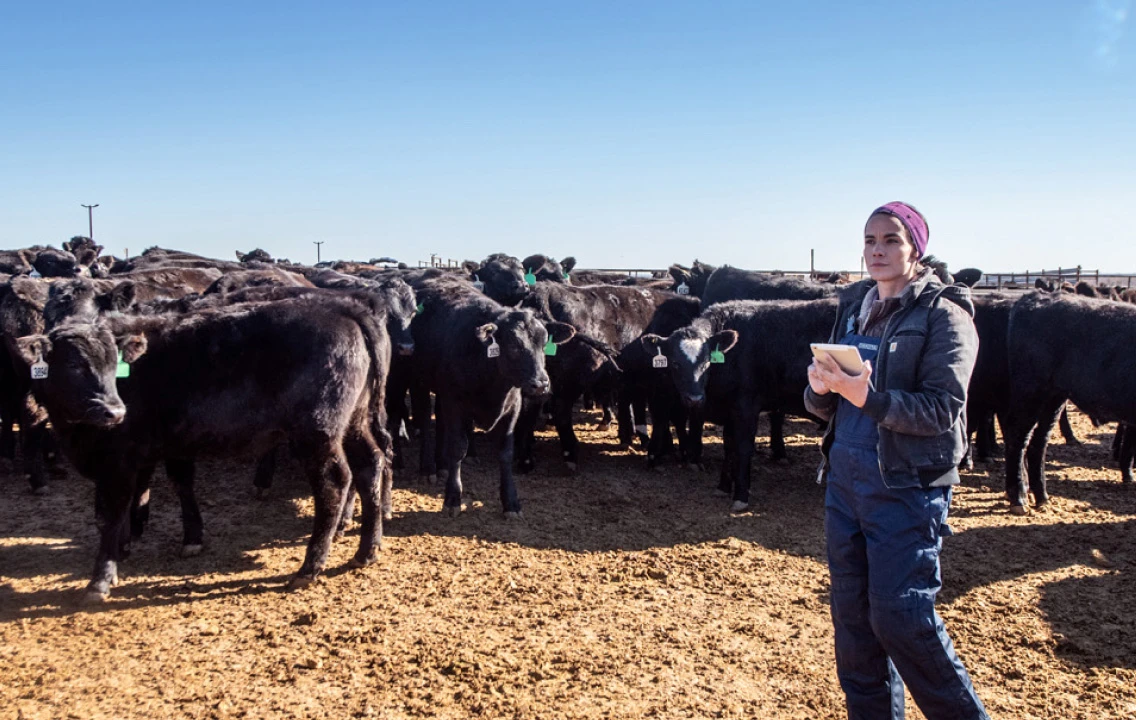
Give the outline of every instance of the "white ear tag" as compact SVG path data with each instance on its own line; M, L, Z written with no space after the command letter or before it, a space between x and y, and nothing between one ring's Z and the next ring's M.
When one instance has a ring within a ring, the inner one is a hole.
M690 291L689 292L689 288L685 282L683 282L677 286L676 290L677 294L682 295L688 295Z
M474 277L473 286L477 291L482 292L484 291L485 284L481 281L475 273Z
M661 349L657 347L657 355L652 358L652 364L654 368L668 368L668 358L662 354Z
M491 344L487 348L487 358L495 358L499 357L500 353L500 347L497 343L496 340L491 338L492 340Z
M45 361L40 360L30 366L31 370L31 379L36 380L40 380L47 379L49 374L49 366Z
M37 270L33 268L29 274L30 279L31 278L42 278L42 276Z

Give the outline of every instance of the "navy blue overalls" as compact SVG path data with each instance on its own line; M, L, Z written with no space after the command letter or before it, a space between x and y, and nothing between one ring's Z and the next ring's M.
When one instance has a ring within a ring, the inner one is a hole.
M834 443L830 449L825 518L838 677L845 694L850 719L904 718L904 681L927 720L988 717L933 605L941 583L939 565L940 533L950 534L946 524L951 488L887 488L878 459L878 425L841 397L834 420ZM875 361L881 339L849 333L840 343L857 346L863 359Z

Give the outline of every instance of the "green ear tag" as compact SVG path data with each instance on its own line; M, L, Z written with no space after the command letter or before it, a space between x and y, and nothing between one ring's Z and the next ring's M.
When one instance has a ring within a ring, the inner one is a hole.
M531 272L527 272L524 277L526 283L531 286L534 286L536 282L536 276Z
M421 314L424 310L424 305L423 303L419 303L416 307L416 314Z
M121 349L118 354L118 358L116 368L116 378L126 378L130 376L130 365L124 362Z
M555 356L557 353L557 345L553 341L549 340L544 347L544 354L547 356Z
M714 350L710 352L710 364L723 364L725 360L724 352L720 351L717 347Z

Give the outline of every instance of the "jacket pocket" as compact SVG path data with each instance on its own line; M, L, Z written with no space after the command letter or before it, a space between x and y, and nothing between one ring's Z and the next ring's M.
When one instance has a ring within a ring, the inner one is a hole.
M915 385L921 358L926 338L925 333L912 331L898 333L893 336L882 349L887 351L885 388L889 390L912 391Z

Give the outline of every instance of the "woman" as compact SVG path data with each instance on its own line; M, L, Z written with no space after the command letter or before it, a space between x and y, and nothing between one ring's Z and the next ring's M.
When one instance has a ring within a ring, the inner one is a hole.
M939 562L942 535L951 533L946 524L952 486L959 483L957 468L966 447L965 412L966 392L978 345L968 288L942 284L922 262L929 236L926 219L910 205L895 201L872 211L865 228L863 256L871 278L851 287L842 300L830 342L857 346L865 362L860 375L848 375L828 355L812 361L804 400L811 413L830 421L822 443L821 477L827 478L825 531L827 536L837 668L850 718L904 718L904 682L927 719L988 717L933 605L941 584Z

